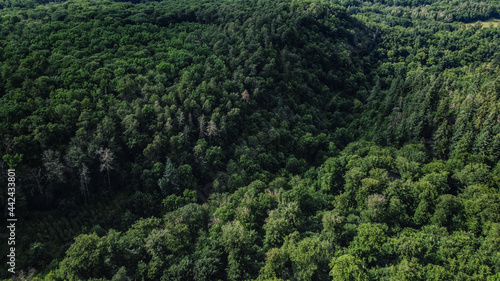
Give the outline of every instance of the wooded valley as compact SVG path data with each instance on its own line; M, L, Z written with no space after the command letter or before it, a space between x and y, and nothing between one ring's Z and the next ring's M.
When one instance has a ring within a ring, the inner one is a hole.
M0 270L0 277L9 280L275 280L500 280L500 0L204 0L122 1L100 0L0 0L0 187L5 222L7 205L7 169L16 169L16 274ZM4 267L9 246L3 238L0 246Z

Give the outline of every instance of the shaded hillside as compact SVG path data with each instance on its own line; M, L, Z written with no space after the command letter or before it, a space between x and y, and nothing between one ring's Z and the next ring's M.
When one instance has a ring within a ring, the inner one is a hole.
M61 255L61 248L56 246L71 241L73 236L95 225L122 229L138 218L162 214L162 198L185 194L197 190L199 199L205 199L209 192L232 192L256 179L270 181L275 174L302 173L312 164L318 165L336 151L335 140L343 138L342 130L336 135L336 128L342 127L353 119L351 110L356 92L365 82L363 57L368 51L370 32L362 24L346 15L344 8L319 3L215 2L192 1L179 3L172 1L139 4L84 1L70 1L59 4L49 4L31 9L3 10L1 20L2 27L1 126L3 167L16 167L19 176L18 211L27 221L20 247L25 254L18 259L22 268L34 267L39 270ZM87 207L112 198L123 212L98 209L104 215L98 219ZM130 194L130 198L115 196L121 193ZM38 211L50 211L51 219L45 214Z

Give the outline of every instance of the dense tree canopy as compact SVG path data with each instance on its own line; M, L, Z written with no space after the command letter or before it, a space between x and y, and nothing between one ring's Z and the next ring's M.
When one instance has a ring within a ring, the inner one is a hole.
M16 212L22 221L18 228L16 278L40 280L500 280L500 60L499 1L417 0L316 0L296 1L228 0L148 1L72 0L68 1L0 0L0 152L1 186L7 186L7 168L17 169ZM2 271L1 278L13 277Z

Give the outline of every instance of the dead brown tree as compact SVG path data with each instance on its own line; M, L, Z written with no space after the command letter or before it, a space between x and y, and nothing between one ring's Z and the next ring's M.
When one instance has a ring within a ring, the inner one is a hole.
M99 148L101 149L97 150L96 154L99 155L100 165L100 170L101 172L106 171L106 174L108 183L108 187L111 192L110 175L110 170L112 170L113 169L112 164L114 159L114 155L112 151L108 148Z

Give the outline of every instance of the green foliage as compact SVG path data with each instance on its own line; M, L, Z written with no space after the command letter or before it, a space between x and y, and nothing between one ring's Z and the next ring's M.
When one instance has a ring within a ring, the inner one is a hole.
M99 238L95 233L88 235L84 234L75 238L75 242L71 246L66 253L67 257L61 262L61 270L66 273L69 279L87 279L93 277L102 276L106 274L104 262L104 259L107 254L107 250L103 238Z
M177 170L174 166L172 162L168 159L165 165L165 169L164 173L162 177L158 182L162 195L166 195L179 192L180 184L179 172Z
M349 248L349 251L352 255L361 259L367 263L371 263L378 260L376 259L381 255L383 255L383 251L382 247L385 242L387 238L382 227L372 224L366 223L358 225L357 234Z
M289 254L289 257L291 262L294 275L299 280L325 280L328 271L327 262L331 255L331 247L327 241L323 241L317 236L313 237L307 237L298 242L293 239L287 241L284 246Z
M329 275L333 277L333 280L344 281L351 281L358 280L363 281L368 280L366 272L364 270L364 266L363 262L348 254L335 258L334 257L330 263L331 270Z
M244 229L239 221L234 222L228 223L223 226L222 225L221 242L223 244L228 255L228 261L227 278L230 280L237 280L248 279L256 268L254 264L250 258L255 257L256 251L254 243L256 238L255 232Z
M170 195L166 198L163 201L163 207L168 211L173 211L179 208L184 205L191 203L196 203L196 191L191 191L187 189L185 189L183 193L183 196L179 196L175 194Z
M51 1L0 1L0 171L16 168L16 215L22 218L16 242L18 276L0 274L2 278L45 280L332 280L495 280L499 278L500 171L499 30L495 26L500 1L390 0L222 1ZM7 187L5 175L0 184Z

